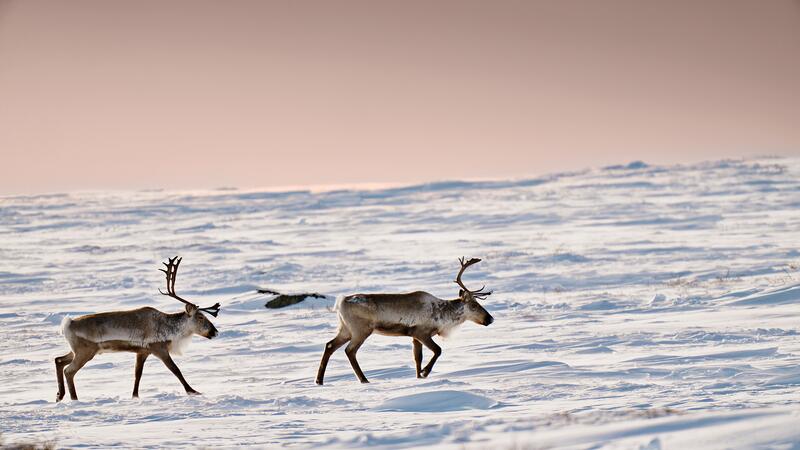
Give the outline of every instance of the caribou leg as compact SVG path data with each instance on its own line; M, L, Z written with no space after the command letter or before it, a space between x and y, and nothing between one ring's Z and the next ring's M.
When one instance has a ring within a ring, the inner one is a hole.
M345 349L347 356L356 375L361 383L367 383L369 382L362 371L356 358L357 351L371 333L353 336L350 342Z
M77 372L89 361L94 357L97 351L96 349L83 349L85 350L75 352L72 360L66 367L64 371L71 399L74 400L78 400L74 382L74 378Z
M144 364L150 353L143 352L145 353L137 353L136 358L135 375L135 379L132 397L137 399L139 396L138 390L143 370Z
M319 385L323 384L324 376L328 362L332 354L351 339L350 333L346 327L342 326L339 331L339 332L335 338L327 343L321 360L315 382Z
M64 398L65 394L64 375L64 368L67 364L71 363L74 357L74 352L70 352L62 356L55 358L56 373L58 385L58 391L56 399L56 403L60 401Z
M422 351L422 344L416 339L412 337L413 349L413 355L414 357L416 374L417 378L422 378L421 373Z
M165 365L179 380L183 386L187 394L194 395L199 395L200 393L193 389L188 383L183 376L180 370L173 360L172 360L171 356L166 348L160 348L152 353L161 360Z
M420 373L423 378L427 378L431 371L436 361L442 353L441 347L434 342L431 336L421 335L416 338L433 352L433 355L428 363L425 367Z

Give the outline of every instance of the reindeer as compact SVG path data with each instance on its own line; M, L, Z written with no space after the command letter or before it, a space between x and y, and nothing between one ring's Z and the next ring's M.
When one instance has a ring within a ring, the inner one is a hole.
M65 317L61 325L62 332L72 351L55 359L58 390L56 401L61 401L65 395L64 382L65 374L72 400L77 400L74 378L77 372L97 354L107 352L136 352L135 379L132 396L138 399L138 390L145 360L153 353L179 379L188 395L199 395L187 382L171 357L170 353L181 354L195 333L212 340L218 333L217 328L205 317L204 312L217 317L220 307L219 302L210 307L202 308L179 297L174 291L178 267L182 259L176 256L165 263L166 269L158 269L166 274L167 292L159 291L162 295L171 297L185 304L185 311L172 314L163 313L151 307L86 315L73 319Z
M474 291L469 290L460 279L467 268L481 261L478 257L466 261L462 256L459 260L461 266L455 281L460 287L459 298L451 300L440 299L426 292L419 291L402 294L357 294L337 299L335 308L338 312L339 324L337 336L326 344L315 382L322 386L327 363L335 351L348 342L345 352L358 379L363 383L369 383L358 363L356 356L358 350L366 339L374 332L390 336L408 336L412 338L414 358L417 378L427 378L443 350L431 339L435 335L446 336L451 330L467 320L486 326L490 325L495 319L478 303L477 299L484 299L492 293L483 290L486 286ZM433 352L433 356L425 367L421 369L422 357L422 344Z

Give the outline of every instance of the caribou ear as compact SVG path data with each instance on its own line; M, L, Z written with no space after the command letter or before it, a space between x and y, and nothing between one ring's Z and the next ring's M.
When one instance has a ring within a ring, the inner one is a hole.
M459 289L458 297L463 298L464 291L463 289Z
M186 310L186 312L190 317L194 315L198 309L198 308L196 305L190 304L187 303L185 308Z

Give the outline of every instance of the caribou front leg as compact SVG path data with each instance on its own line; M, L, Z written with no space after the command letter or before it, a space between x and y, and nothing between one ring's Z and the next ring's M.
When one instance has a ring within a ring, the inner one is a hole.
M422 352L422 344L416 339L412 337L413 349L413 353L415 364L416 378L423 378L421 374Z
M144 364L150 353L137 353L136 358L135 375L135 379L132 397L136 398L140 397L138 391L140 382L142 375Z
M171 357L166 347L162 347L152 353L161 360L165 365L179 380L183 386L187 394L192 395L200 395L200 393L192 388L184 378L180 370Z
M422 378L427 378L431 371L436 361L442 353L441 347L434 342L431 336L423 335L416 338L432 351L433 355L427 365L422 370L420 374Z

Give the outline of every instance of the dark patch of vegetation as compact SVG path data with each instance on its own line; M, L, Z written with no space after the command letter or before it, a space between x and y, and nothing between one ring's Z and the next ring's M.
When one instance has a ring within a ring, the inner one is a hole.
M299 303L309 297L314 298L325 298L325 296L317 293L287 294L283 294L267 289L259 289L258 292L263 294L276 295L276 297L272 299L265 304L265 308L274 309L281 308Z

